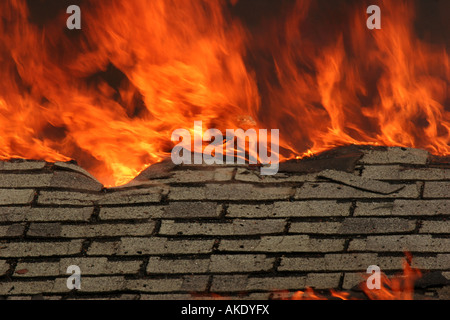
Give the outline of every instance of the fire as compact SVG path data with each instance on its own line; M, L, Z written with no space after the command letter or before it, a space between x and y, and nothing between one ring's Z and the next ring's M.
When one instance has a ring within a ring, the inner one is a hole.
M360 286L367 298L371 300L414 300L414 283L422 276L422 272L418 269L411 266L412 261L412 257L410 253L406 253L406 258L403 262L403 273L395 275L390 278L383 273L381 275L381 282L380 289L369 289L366 284L368 276L364 274L362 277L363 281ZM280 298L291 300L326 300L330 299L349 300L355 300L356 298L352 297L350 293L345 291L339 292L334 290L330 290L328 295L322 295L310 288L307 288L306 291L297 291L292 294L285 292L280 293Z
M203 121L206 128L217 128L223 132L228 128L280 129L280 160L303 157L343 144L367 144L424 148L437 155L450 155L450 116L449 105L450 60L444 45L431 44L419 39L414 30L415 10L412 1L381 1L382 30L368 30L365 26L367 2L351 6L345 4L345 24L328 26L326 16L322 25L312 25L308 18L321 12L317 2L299 0L270 17L265 17L258 32L252 32L250 27L233 13L240 1L176 0L84 1L82 7L82 31L70 31L65 28L67 16L64 8L43 23L37 22L26 0L5 0L0 3L0 77L0 159L21 158L55 161L76 160L107 186L124 184L149 165L168 156L174 144L169 138L176 128L189 128L194 121Z

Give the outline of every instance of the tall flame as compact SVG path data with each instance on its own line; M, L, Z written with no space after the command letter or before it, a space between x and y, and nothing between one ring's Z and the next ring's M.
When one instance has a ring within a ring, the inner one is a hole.
M365 2L345 9L350 21L336 30L336 24L312 25L308 18L318 13L317 3L304 0L296 0L294 7L286 3L286 10L265 19L258 33L251 32L248 26L232 14L236 1L182 0L82 1L82 31L67 31L65 10L41 24L35 22L26 0L5 0L0 3L0 77L0 159L21 158L61 161L75 159L107 186L123 184L148 165L157 162L169 154L173 144L170 140L172 131L178 128L192 128L193 121L202 120L205 128L230 129L245 128L280 129L281 159L293 158L344 144L376 144L422 148L439 155L450 154L450 117L449 104L450 60L444 45L428 44L416 36L414 30L414 8L411 1L382 1L382 30L368 30L365 26Z

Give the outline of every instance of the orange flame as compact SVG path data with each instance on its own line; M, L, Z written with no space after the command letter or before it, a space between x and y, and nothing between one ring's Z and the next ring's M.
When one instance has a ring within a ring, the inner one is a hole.
M414 300L414 284L422 275L421 270L411 267L412 256L407 251L406 258L403 262L403 273L395 275L390 278L383 273L380 276L381 284L380 289L369 289L366 284L367 284L368 275L364 275L365 281L361 283L361 287L366 296L371 300ZM311 288L307 288L306 291L297 291L291 295L287 292L283 292L280 294L281 298L291 300L328 300L330 297L342 300L355 300L356 298L352 297L350 293L344 291L340 292L333 290L329 290L329 296L322 295L316 292Z
M66 7L42 25L36 22L26 0L5 0L0 2L0 77L0 159L21 158L61 161L75 159L107 186L124 184L147 166L168 156L174 144L170 140L172 131L178 128L191 128L194 121L202 120L206 128L228 129L249 128L280 129L280 160L300 157L345 144L376 144L422 148L439 155L450 154L450 113L448 108L450 73L450 60L444 45L428 44L414 34L414 7L410 1L382 1L382 30L368 30L365 25L367 3L360 2L354 7L345 7L346 25L330 25L322 18L323 25L311 25L308 17L320 15L316 3L300 0L271 17L266 17L257 34L232 14L232 8L239 6L239 1L176 0L84 1L82 8L82 31L65 30Z

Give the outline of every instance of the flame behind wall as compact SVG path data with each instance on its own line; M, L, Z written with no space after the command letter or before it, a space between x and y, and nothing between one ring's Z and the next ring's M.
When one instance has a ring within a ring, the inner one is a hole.
M0 159L21 158L61 161L75 159L107 186L126 183L147 166L167 156L174 144L170 139L172 131L178 128L193 129L194 120L202 120L206 129L247 128L280 129L280 159L287 159L351 143L424 148L435 154L450 154L450 61L445 45L422 40L415 32L415 1L376 1L382 12L382 30L367 30L366 25L368 2L343 2L338 12L323 9L319 1L284 1L272 15L260 17L257 31L242 20L236 12L241 2L194 0L190 1L146 0L81 1L82 31L71 31L66 28L67 15L64 8L41 24L33 20L33 13L26 0L5 0L0 3L0 82Z

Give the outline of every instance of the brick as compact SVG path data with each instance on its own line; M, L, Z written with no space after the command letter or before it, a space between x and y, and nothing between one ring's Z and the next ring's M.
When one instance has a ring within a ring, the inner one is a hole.
M306 277L293 276L285 277L275 277L271 276L269 277L253 277L249 278L247 283L246 290L265 290L269 291L286 290L293 290L304 289L306 282Z
M266 255L257 254L255 255L215 255L211 256L210 272L216 273L239 272L247 272L266 271L271 270L276 259L266 257Z
M38 222L75 221L88 221L93 213L93 207L75 208L42 208L20 207L0 207L0 222L9 222L34 221Z
M160 218L164 216L163 206L146 206L132 207L123 206L119 207L101 207L99 215L100 220L126 220L145 219Z
M367 164L420 164L424 165L427 163L428 155L429 155L427 151L419 149L408 148L392 147L388 147L387 151L381 150L363 150L364 155L360 161L360 163Z
M89 238L127 236L138 236L151 235L155 226L155 222L146 222L148 223L134 224L100 224L78 225L65 225L46 223L32 223L26 236L37 237L52 237L75 238Z
M46 187L50 186L50 184L53 174L0 174L0 188L25 188L42 187Z
M317 173L311 174L304 174L296 175L285 173L278 173L275 175L260 175L259 171L244 169L246 168L238 168L236 173L235 180L245 182L268 183L282 183L295 182L316 181L317 177Z
M311 239L305 235L294 235L290 236L262 236L260 240L230 240L222 239L218 249L222 251L259 252L330 252L343 250L344 246L344 240L340 239Z
M97 181L97 179L87 171L78 165L71 162L55 162L54 165L54 167L59 168L68 169L82 174L92 179L93 180Z
M416 268L420 269L421 270L449 270L450 268L450 254L438 254L434 257L430 256L422 257L424 256L413 257L411 265Z
M450 220L447 220L443 221L423 221L421 226L419 230L420 233L443 233L450 234Z
M75 189L95 191L100 191L103 187L103 185L95 179L92 179L91 177L76 172L62 171L55 171L52 176L50 182L49 186L57 188Z
M318 176L353 187L363 190L384 194L390 194L398 191L404 187L403 185L393 185L388 183L366 178L345 172L333 170L323 170Z
M228 207L227 217L254 218L267 218L271 217L275 218L288 217L314 217L345 216L349 215L349 211L351 206L351 202L345 203L338 203L335 201L322 201L302 201L290 202L286 201L276 202L273 204L253 204L249 205L239 204L230 204Z
M207 273L209 269L210 259L170 259L158 257L150 257L147 267L147 273L152 274L159 274L196 273Z
M75 265L80 267L82 275L104 275L137 274L143 262L141 261L110 261L106 258L86 258L64 258L57 262L20 262L16 265L14 276L19 277L34 277L57 276L67 276L67 268L72 265Z
M12 225L8 225L0 226L0 238L17 237L19 237L24 234L25 224L14 224Z
M273 219L271 220L235 220L228 222L215 223L205 222L193 222L185 223L170 221L163 221L158 234L165 235L244 235L265 234L282 233L286 224L285 220L277 220Z
M340 273L311 273L307 274L305 286L308 287L318 289L328 289L337 288L339 285L342 274Z
M102 188L102 185L97 181L77 173L65 171L57 171L53 173L24 174L26 173L14 174L0 174L0 188L22 188L45 187L65 188L74 189L78 189L98 191Z
M99 199L98 203L101 205L106 205L121 204L125 205L127 204L148 203L152 203L159 202L161 199L162 193L167 191L164 189L157 187L142 189L132 190L121 190L113 192L108 193Z
M11 205L30 204L34 197L35 193L36 192L32 189L22 189L18 190L4 189L0 189L0 205Z
M370 198L418 198L420 191L420 183L415 184L405 185L400 191L392 193L386 195L357 189L348 186L335 183L311 183L307 182L301 187L296 189L295 199L316 199L321 198L328 199L332 198L335 199L347 199Z
M30 282L0 282L0 295L7 295L34 294L49 293L53 291L53 287L54 285L53 281L34 281ZM67 286L66 289L67 292Z
M182 278L164 279L146 279L128 280L126 284L126 289L130 290L142 292L161 292L184 291L190 292L195 291L205 291L208 282L209 276L186 276Z
M210 253L215 240L169 240L162 238L122 238L122 241L110 242L98 242L94 241L88 251L88 255L131 255L154 254L191 254Z
M319 258L304 257L306 258L296 257L283 257L278 268L279 271L365 271L367 267L374 264L378 264L378 258L377 254L327 254L323 257Z
M427 181L426 183L425 181L424 194L424 198L450 198L450 181L439 181L431 182Z
M446 238L434 238L428 235L388 235L384 236L369 236L365 239L352 239L349 246L349 251L366 251L389 252L402 252L406 251L415 252L446 252L450 251L450 239Z
M232 179L234 174L235 168L215 168L214 173L214 181L228 181Z
M55 256L60 256L77 254L81 252L82 240L75 240L67 242L18 242L0 243L0 257L32 257Z
M91 206L95 204L100 198L100 194L83 193L79 192L59 191L41 191L38 198L38 204L45 205L63 205L86 206Z
M362 177L365 178L381 180L441 180L450 179L450 171L445 169L439 168L406 168L399 165L387 166L369 166L365 165L363 170Z
M344 234L359 234L382 233L388 233L407 232L415 230L416 226L416 221L412 220L397 218L346 218L343 222L341 228L339 229L339 233Z
M330 222L326 221L316 222L292 222L288 232L293 233L320 234L363 234L386 233L391 233L406 232L415 230L416 225L416 221L412 220L395 218L346 218L341 222Z
M218 218L222 211L222 206L217 204L213 202L172 202L168 204L170 205L164 207L164 218L176 218L180 219L199 218Z
M173 294L168 293L164 294L141 294L140 296L140 300L192 300L195 298L190 294L185 293L183 294Z
M38 170L42 169L45 167L46 163L45 161L35 161L29 160L31 161L18 161L12 162L0 161L0 170L5 171L21 171Z
M366 281L366 278L365 278L363 273L345 273L342 287L345 290L349 290L358 286L362 283Z
M155 227L155 222L145 222L147 223L125 224L108 224L86 225L66 225L62 226L60 237L78 238L93 238L106 237L129 236L140 236L151 235Z
M378 202L374 203L358 202L354 214L356 216L429 216L450 214L450 200L396 200L393 202Z
M242 184L209 184L205 187L171 187L169 195L169 200L264 200L287 199L293 194L292 188L286 187L264 187Z
M10 267L10 265L5 261L7 260L0 260L0 277L5 275L9 269Z
M27 233L27 236L32 237L59 237L61 234L61 224L57 223L32 223Z
M327 222L323 221L321 222L292 222L289 229L289 233L315 234L337 234L342 226L342 222Z
M248 281L248 275L214 275L212 280L211 291L214 292L242 292L246 290Z

